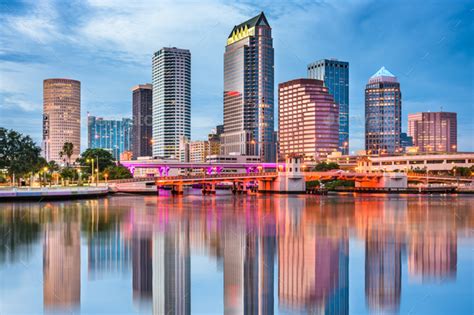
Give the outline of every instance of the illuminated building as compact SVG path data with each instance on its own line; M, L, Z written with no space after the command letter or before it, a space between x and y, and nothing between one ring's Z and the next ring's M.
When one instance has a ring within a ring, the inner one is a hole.
M365 148L368 154L390 154L399 152L400 148L401 118L401 96L400 85L396 77L383 67L370 78L365 90Z
M453 112L421 112L423 113L409 114L408 117L408 133L413 139L413 145L418 148L418 152L457 152L457 114Z
M221 153L225 155L232 153L238 153L244 155L259 155L263 162L271 162L275 160L275 146L273 141L274 121L274 57L273 42L271 34L271 28L263 12L253 18L234 27L228 38L224 56L224 132L221 136Z
M165 47L154 53L152 61L152 81L153 85L152 108L152 126L153 147L152 152L154 156L165 158L173 157L178 159L179 155L179 139L181 135L191 139L191 54L189 50Z
M88 116L88 148L100 148L109 151L115 159L119 159L122 152L129 151L131 147L132 120L129 118L122 118L122 120L108 120L101 118L103 117Z
M64 143L69 142L73 144L73 153L70 160L73 162L78 158L80 151L81 139L80 130L81 108L80 92L81 84L79 81L67 79L46 79L43 83L43 153L46 160L49 161L53 160L57 162L63 161L63 157L60 156Z
M132 139L132 145L133 157L152 156L152 84L146 84L142 85L138 85L133 88L132 105L133 118Z
M340 61L336 59L323 59L308 65L308 78L316 79L324 81L324 85L329 89L329 92L334 98L335 103L339 106L339 150L345 155L347 155L349 151L349 63L344 61Z
M333 152L338 150L339 136L339 119L338 115L339 109L333 98L328 92L328 88L323 85L323 81L314 79L297 79L279 84L279 152L282 157L292 153L304 154L305 160L317 160L326 156Z

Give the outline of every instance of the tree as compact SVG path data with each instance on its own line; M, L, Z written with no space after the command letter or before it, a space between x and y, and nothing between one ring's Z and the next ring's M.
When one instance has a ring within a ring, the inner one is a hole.
M73 155L74 147L73 143L70 142L66 142L63 144L62 151L59 152L59 154L61 158L65 155L67 158L68 159L67 166L69 166L71 156Z
M322 162L323 163L318 163L312 170L320 172L327 171L335 169L339 169L339 165L337 163L331 162L330 163Z
M38 170L38 166L45 160L40 157L41 148L35 144L33 140L29 136L25 136L13 130L9 130L0 127L0 169L6 169L9 176L23 177Z
M75 169L70 167L66 167L61 170L60 174L63 179L67 179L74 180L76 176L76 172L77 173Z
M111 153L103 149L91 149L89 148L80 155L82 156L76 160L83 168L83 172L90 175L91 173L91 160L94 159L94 170L97 166L97 158L99 162L99 170L103 170L108 167L115 165L113 157Z
M103 175L107 174L108 175L108 179L123 179L132 178L132 175L128 169L122 165L120 165L114 166L116 165L107 167L103 173Z

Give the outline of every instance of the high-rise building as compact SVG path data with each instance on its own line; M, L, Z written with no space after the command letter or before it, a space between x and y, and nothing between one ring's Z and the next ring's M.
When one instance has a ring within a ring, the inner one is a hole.
M179 140L180 136L186 136L189 140L191 136L191 55L189 50L165 47L154 53L152 61L152 76L153 88L152 107L153 125L152 129L153 139L153 147L152 151L153 155L166 158L179 156Z
M279 84L279 149L280 159L292 153L304 154L305 160L317 160L333 152L338 150L339 138L339 109L328 89L323 85L323 81L314 79L297 79Z
M133 95L132 100L133 121L132 138L132 145L133 157L152 156L152 84L136 85L132 90Z
M275 161L275 149L273 141L274 121L274 52L270 26L263 12L258 15L234 27L228 37L224 57L224 133L221 137L221 150L222 154L238 153L244 155L259 155L264 162Z
M371 77L365 89L365 147L368 154L392 154L400 151L401 115L401 100L402 96L399 83L396 77L384 67L383 67Z
M316 79L324 81L324 85L329 89L329 93L333 95L335 103L339 105L339 150L346 156L349 152L349 63L344 61L340 61L336 59L323 59L308 65L307 69L309 78Z
M121 120L106 120L101 117L88 116L88 148L100 148L109 151L115 159L119 159L122 152L131 150L131 143L132 120L128 118L124 118Z
M413 137L413 144L417 147L419 152L457 152L457 114L454 112L420 112L422 113L408 114L408 134Z
M64 143L68 142L73 144L73 153L70 160L75 161L79 155L81 142L80 128L81 108L80 93L81 85L79 81L59 78L60 79L46 79L43 83L43 155L47 161L53 160L58 162L62 160L60 154L63 149Z

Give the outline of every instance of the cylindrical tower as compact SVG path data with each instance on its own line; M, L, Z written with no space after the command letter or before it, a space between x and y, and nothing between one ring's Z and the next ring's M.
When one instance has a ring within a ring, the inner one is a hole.
M80 118L81 114L80 103L80 82L75 80L67 79L46 79L43 83L43 154L47 161L55 160L59 163L69 162L73 163L80 153ZM66 154L60 157L60 152L63 151L63 145L67 142L73 143L73 153L69 160Z

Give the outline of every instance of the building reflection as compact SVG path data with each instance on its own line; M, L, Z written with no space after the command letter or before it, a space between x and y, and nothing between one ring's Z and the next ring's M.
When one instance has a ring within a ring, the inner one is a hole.
M347 230L343 227L334 226L334 228L319 227L316 223L318 218L309 218L304 209L306 200L302 199L283 200L284 205L279 210L278 260L279 284L278 292L280 306L285 309L314 314L348 314L348 237Z
M191 298L190 285L191 287L190 262L189 229L188 222L176 222L166 226L164 231L155 231L153 235L153 314L191 314L191 308L190 302Z
M392 200L380 200L362 201L356 205L356 218L358 234L363 236L365 240L365 286L366 304L371 311L378 313L397 313L400 307L401 289L401 257L403 241L406 227L406 216L407 204L405 200L398 200L395 198Z
M45 224L44 231L43 260L43 286L44 308L48 310L58 309L63 310L71 310L80 305L81 289L81 274L80 233L80 224L78 218L78 212L72 209L63 209L59 212L51 212L52 218L51 222Z
M87 266L87 280L101 279L104 275L113 276L122 275L131 286L130 299L144 311L151 311L155 314L191 314L192 256L197 254L214 260L217 271L223 272L222 295L224 314L273 314L275 304L282 312L320 314L349 314L349 241L355 242L351 250L365 252L364 270L356 270L365 281L365 291L354 293L364 295L368 312L399 312L402 292L402 269L406 268L408 280L439 282L456 278L458 258L458 236L467 236L473 225L473 211L469 202L452 203L448 198L444 201L391 196L391 198L361 196L344 203L330 197L302 196L239 196L203 198L170 198L150 196L81 201L72 206L67 203L32 204L0 212L0 231L13 231L2 240L10 250L0 253L3 260L24 256L39 236L43 236L43 300L45 310L72 310L81 304L81 258ZM84 241L86 255L81 257L81 233ZM19 233L29 229L33 232L24 236ZM357 243L365 244L359 249Z

